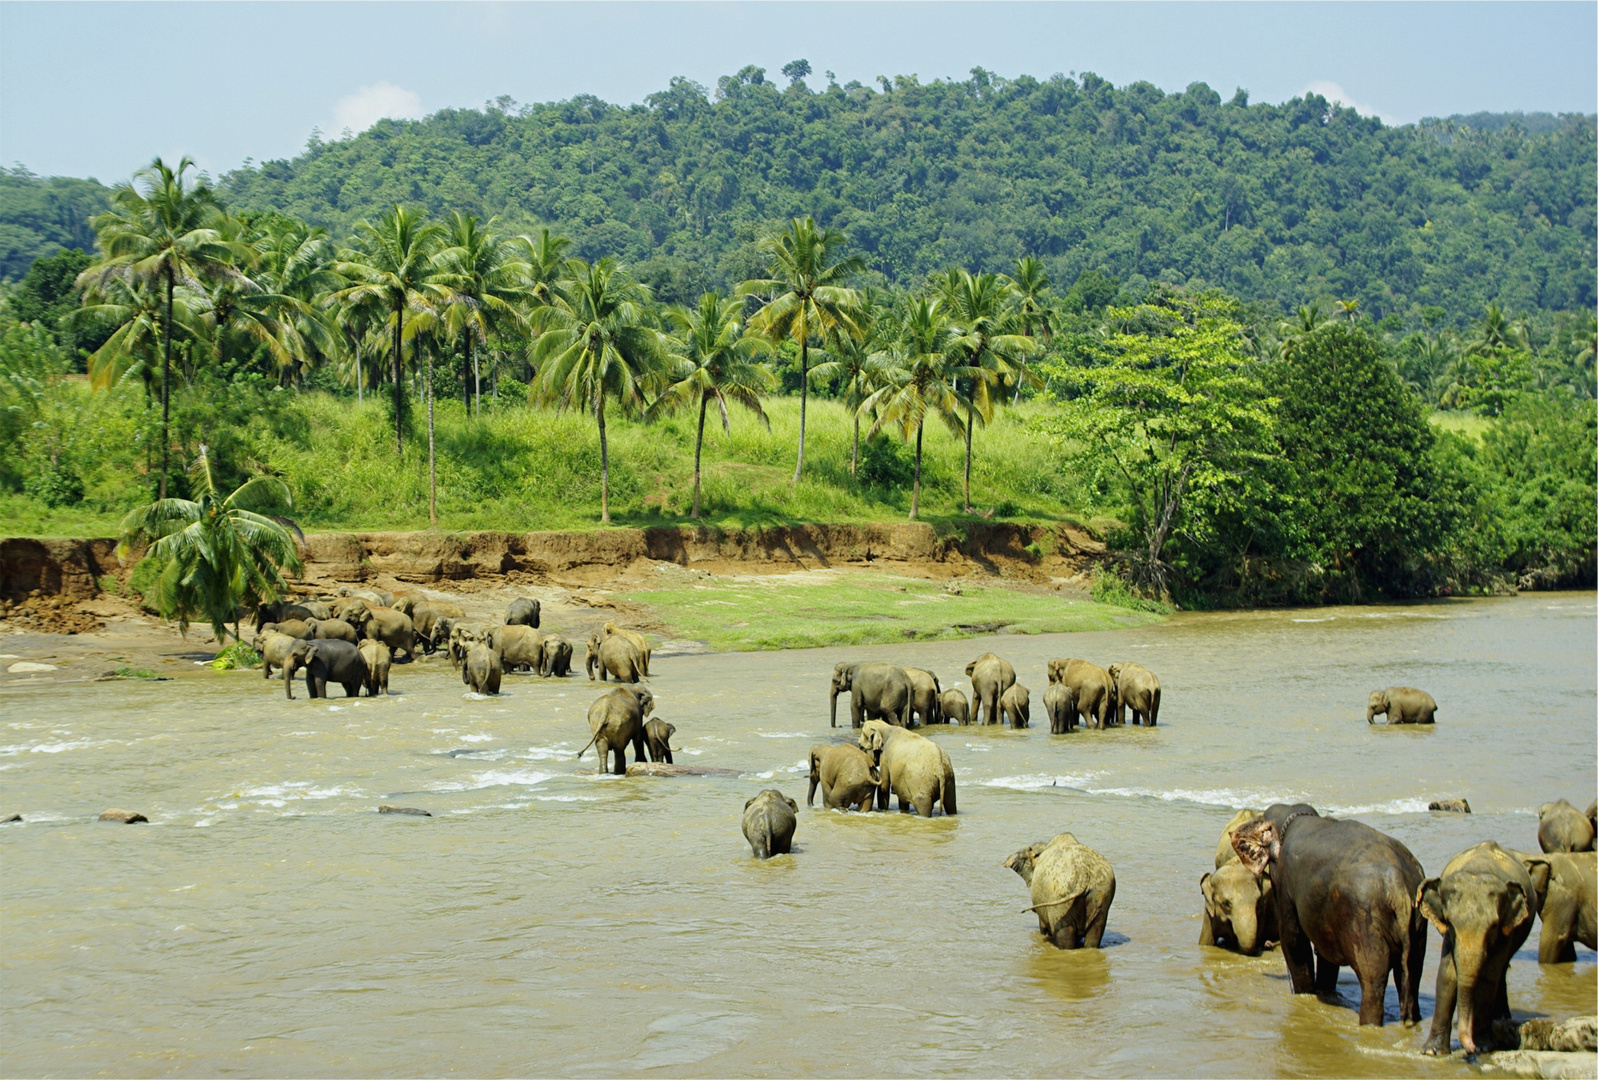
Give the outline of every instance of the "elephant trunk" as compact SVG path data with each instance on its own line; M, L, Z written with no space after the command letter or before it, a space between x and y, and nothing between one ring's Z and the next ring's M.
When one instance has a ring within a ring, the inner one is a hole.
M1374 718L1378 712L1376 705L1372 704L1367 706L1367 723L1370 724L1374 722Z
M1259 955L1262 944L1259 933L1259 924L1255 910L1242 905L1234 905L1232 916L1232 928L1239 952L1251 956Z
M839 691L835 684L831 690L830 713L830 721L831 727L836 728L837 699Z
M1484 940L1465 942L1460 941L1456 930L1456 938L1453 953L1456 977L1457 1033L1461 1045L1467 1054L1475 1054L1479 1049L1474 1038L1475 1022L1474 1008L1476 1003L1477 987L1487 946Z

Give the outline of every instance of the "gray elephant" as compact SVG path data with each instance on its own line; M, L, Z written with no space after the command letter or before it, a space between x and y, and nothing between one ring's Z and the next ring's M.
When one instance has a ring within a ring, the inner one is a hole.
M503 666L498 653L486 643L476 642L468 648L461 670L463 683L479 694L495 695L499 694L503 673Z
M257 633L251 645L262 658L263 679L271 680L274 669L281 669L285 664L289 653L297 639L268 628Z
M293 701L292 680L295 673L300 667L304 667L308 693L311 698L326 698L326 683L333 682L342 685L348 697L356 697L369 678L366 664L356 646L343 640L297 640L290 650L284 664L283 675L286 697Z
M654 699L649 690L643 687L629 686L616 688L596 699L587 711L592 737L578 753L579 760L590 745L595 746L600 758L600 771L604 772L610 764L610 757L614 752L614 774L623 776L626 771L626 750L631 745L636 763L648 760L644 729L645 718L654 708Z
M1510 960L1529 935L1538 909L1538 891L1533 874L1543 876L1546 891L1547 866L1530 867L1489 840L1460 853L1447 863L1440 877L1425 879L1416 894L1416 907L1444 938L1438 969L1432 1027L1422 1052L1446 1055L1451 1050L1450 1029L1457 1007L1459 1040L1467 1055L1493 1048L1492 1021L1511 1018L1506 978Z
M983 723L983 715L986 710L986 723L995 724L1001 720L999 705L1002 695L1017 681L1013 665L989 651L968 664L965 671L972 684L972 698L971 723L977 724Z
M1104 856L1077 841L1071 833L1062 833L1045 843L1033 844L1009 856L1002 865L1015 871L1031 888L1032 910L1037 917L1041 934L1060 949L1100 948L1116 889L1114 871Z
M1541 805L1539 809L1538 843L1544 853L1593 851L1595 836L1592 820L1564 799Z
M621 627L614 623L606 621L602 628L602 633L607 637L619 637L632 645L640 660L640 673L643 678L649 678L652 655L652 648L644 635L635 631Z
M940 803L946 816L957 814L955 775L948 754L940 745L915 732L874 719L863 723L858 745L866 753L878 775L877 805L879 809L888 810L890 794L897 795L899 810L907 813L912 807L922 817L932 817L934 805Z
M261 633L273 632L282 634L296 640L312 640L315 636L315 620L290 619L282 622L268 622L259 629Z
M564 677L570 674L573 651L570 643L558 634L551 634L543 637L541 642L540 661L537 671L541 677Z
M1067 734L1075 731L1077 724L1077 714L1074 694L1068 685L1056 682L1049 685L1045 692L1043 701L1050 723L1050 734Z
M391 607L370 605L361 600L350 605L345 609L343 619L359 630L363 638L381 641L389 647L396 663L402 651L408 661L416 660L416 650L414 625L409 617Z
M1598 853L1589 851L1580 853L1552 853L1540 855L1520 855L1536 883L1541 880L1535 871L1538 863L1548 867L1545 883L1540 885L1539 906L1542 926L1539 942L1538 959L1541 964L1572 963L1576 958L1574 944L1579 941L1589 948L1598 948Z
M767 859L779 854L789 854L796 825L797 803L774 789L766 789L746 802L742 822L742 831L756 858Z
M1410 687L1392 687L1374 691L1369 696L1367 710L1367 723L1373 723L1376 715L1385 714L1389 724L1434 724L1438 704L1429 693Z
M1117 723L1125 724L1125 710L1130 709L1134 723L1149 727L1157 725L1161 698L1161 685L1156 675L1134 661L1110 664L1107 672L1116 688Z
M809 790L807 796L807 806L813 806L818 786L822 790L824 809L846 809L852 806L862 812L870 810L880 780L868 755L856 745L813 745L809 753Z
M310 624L312 628L312 638L320 640L342 640L352 644L358 644L360 639L354 628L345 621L331 618L312 620Z
M675 726L658 718L648 720L644 727L645 741L649 759L653 762L662 762L673 765L672 748L669 743L676 731Z
M479 643L486 643L487 635L492 628L488 623L461 620L448 623L447 654L453 667L459 670L464 663L470 646Z
M1274 905L1269 877L1256 878L1234 855L1228 862L1201 877L1200 884L1204 905L1199 944L1221 947L1246 955L1258 956L1268 943L1277 939Z
M1072 690L1076 715L1094 720L1094 727L1102 729L1115 721L1118 713L1115 683L1106 670L1083 660L1067 658L1050 660L1047 667L1049 681L1062 683Z
M541 605L538 600L529 598L516 598L510 603L505 620L507 625L523 625L535 628L540 627Z
M969 702L964 693L957 689L951 689L940 694L939 707L940 715L946 723L965 725L970 723L970 707Z
M502 665L506 671L536 670L541 660L541 636L538 630L530 626L505 624L491 628L488 632L486 643L500 655Z
M589 639L585 666L591 682L595 678L596 670L600 681L606 681L611 675L619 682L637 683L644 677L643 662L632 642L624 637L597 634Z
M1030 715L1030 701L1028 688L1016 682L1005 691L1000 700L1000 711L1013 730L1029 727Z
M850 694L852 727L859 729L866 719L879 718L903 728L910 725L913 700L913 689L908 674L899 666L878 662L844 662L836 665L831 682L831 726L836 728L837 696L845 692Z
M358 646L358 650L367 664L368 676L365 687L369 696L376 697L379 693L387 695L391 665L391 655L386 645L378 641L365 641Z
M449 629L453 622L463 617L460 613L461 609L456 605L424 600L407 604L403 603L395 608L411 618L417 641L425 652L432 653L447 641Z
M301 602L282 599L260 603L256 610L255 629L260 632L270 623L280 624L290 621L308 622L315 619L332 617L327 605L314 602Z
M915 721L921 725L941 723L940 704L941 687L935 674L923 669L913 668L903 668L912 685L912 711L915 715Z

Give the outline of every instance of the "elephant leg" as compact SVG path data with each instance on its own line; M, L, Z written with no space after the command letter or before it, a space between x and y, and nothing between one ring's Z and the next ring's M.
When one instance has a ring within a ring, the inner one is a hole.
M1420 984L1424 963L1427 937L1425 924L1416 919L1418 925L1412 926L1402 969L1402 983L1399 989L1400 1003L1400 1019L1407 1026L1419 1024L1421 1020L1419 997Z
M359 692L363 684L362 681L343 682L347 697L354 697L359 696Z
M1331 963L1321 956L1316 956L1314 989L1317 996L1327 998L1335 996L1337 979L1340 971L1340 965Z
M1292 992L1296 994L1312 993L1315 989L1314 958L1312 946L1303 931L1289 905L1283 904L1277 909L1281 915L1281 950L1290 978Z
M862 728L865 717L864 700L857 694L851 697L851 722L854 729Z
M930 791L923 793L916 798L913 804L918 815L927 818L932 817L934 801L933 795Z
M1428 1055L1447 1055L1450 1051L1453 1019L1457 1001L1457 980L1451 944L1445 941L1443 954L1439 963L1435 995L1435 1005L1432 1024L1428 1037L1422 1049Z
M1107 925L1108 910L1106 909L1097 913L1087 927L1084 936L1084 947L1095 949L1101 948L1102 939Z

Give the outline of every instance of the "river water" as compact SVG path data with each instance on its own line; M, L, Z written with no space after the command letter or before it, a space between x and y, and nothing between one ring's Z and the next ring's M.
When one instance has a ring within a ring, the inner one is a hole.
M586 707L599 690L584 678L507 677L502 697L471 697L441 660L394 668L392 698L290 702L255 673L196 673L170 682L9 688L0 699L0 810L26 818L0 830L0 1073L7 1075L888 1075L1465 1076L1470 1065L1418 1055L1425 1028L1357 1028L1358 985L1345 967L1338 1003L1291 995L1276 951L1253 960L1198 946L1199 879L1235 806L1304 800L1396 835L1436 874L1450 855L1484 838L1535 851L1536 806L1561 796L1584 808L1597 786L1594 595L1565 593L1405 606L1178 616L1159 626L1100 633L761 654L656 656L657 714L678 725L679 762L735 769L737 776L615 778L578 773ZM795 855L757 863L739 833L743 801L770 785L804 803L807 748L828 738L826 680L839 658L895 658L965 687L964 664L990 647L1013 662L1034 696L1033 729L932 729L957 766L960 815L948 819L801 810ZM1013 850L1069 829L1112 861L1119 883L1104 950L1062 953L1040 940L1024 883L1000 863ZM1165 685L1160 726L1050 737L1040 703L1048 657L1142 661ZM1592 951L1572 965L1538 966L1534 934L1509 975L1516 1016L1593 1013L1598 995ZM1369 689L1399 683L1429 688L1441 703L1435 729L1368 728L1362 709ZM129 828L93 820L111 805L146 812L151 824ZM1438 940L1432 931L1421 1005L1429 1025ZM1466 796L1473 816L1427 813L1427 801ZM383 801L429 809L431 819L376 814Z

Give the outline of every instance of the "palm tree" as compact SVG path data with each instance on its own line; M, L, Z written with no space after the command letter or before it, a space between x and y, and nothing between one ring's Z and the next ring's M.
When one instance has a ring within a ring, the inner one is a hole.
M340 362L348 345L336 319L337 311L329 298L349 283L333 269L338 254L326 230L275 214L265 222L253 246L259 264L255 278L269 292L285 298L280 315L297 337L290 375L303 384L303 369L327 361Z
M468 408L475 402L480 416L481 378L473 347L474 341L486 345L488 331L495 323L519 320L516 304L528 295L528 264L517 257L516 242L493 233L494 218L482 227L475 216L455 211L451 216L447 248L439 256L440 265L444 268L453 297L446 310L445 326L450 336L462 339L465 349L462 381Z
M160 290L136 278L112 278L91 284L84 292L84 305L69 316L72 328L114 328L100 347L87 358L90 383L94 390L105 390L134 374L144 383L147 402L154 394L167 311ZM176 330L191 335L198 333L190 291L183 288L176 297L171 312Z
M786 232L762 241L759 248L770 255L769 278L744 281L737 289L737 295L765 295L771 297L750 320L750 327L775 342L784 339L795 341L800 351L801 410L798 449L794 481L799 481L803 467L809 373L808 356L810 342L836 330L858 339L864 336L858 293L841 283L865 268L859 256L837 258L837 252L847 241L841 230L818 228L812 217L794 218Z
M606 400L613 397L622 408L642 411L644 383L655 374L664 352L660 333L648 324L648 289L633 280L609 257L591 265L578 258L567 261L564 279L551 287L549 304L535 312L535 328L540 331L533 356L537 374L531 393L536 400L593 410L599 431L601 454L601 523L608 523L608 446L605 418Z
M717 403L724 432L730 432L729 399L746 407L769 429L769 421L761 405L761 395L773 387L776 379L766 367L752 359L756 354L769 351L771 345L763 338L745 333L740 314L743 302L706 291L695 308L673 307L665 314L679 334L673 380L651 408L652 412L698 399L698 418L694 463L694 490L691 518L700 518L701 454L707 408L712 399Z
M962 355L967 373L960 378L959 391L965 408L964 512L970 513L970 478L972 459L972 431L979 419L984 424L991 420L996 403L995 387L1002 391L1006 380L1018 386L1023 379L1036 385L1039 381L1026 367L1026 360L1039 346L1027 335L1013 333L1013 320L1005 285L992 273L973 274L963 269L951 271L939 285L954 333L951 348Z
M882 345L880 330L885 330L884 320L888 313L878 311L883 306L873 286L860 289L863 335L858 339L835 328L824 337L825 354L830 358L810 369L811 378L826 380L843 377L843 401L853 416L853 432L850 469L851 476L857 476L860 438L860 406L873 390L869 359Z
M397 204L374 225L364 220L357 224L357 248L346 253L333 269L356 283L334 294L334 299L345 302L380 301L388 314L388 328L392 335L392 371L397 453L403 451L404 391L403 348L408 314L429 311L449 298L449 290L440 280L441 272L434 259L444 232L439 224L426 222L421 214Z
M570 239L553 233L546 227L540 229L536 237L521 235L514 239L526 249L524 257L529 295L535 305L546 305L552 301L554 288L566 271L566 251L571 245Z
M1489 304L1481 321L1476 324L1475 331L1465 350L1468 355L1483 355L1525 346L1526 336L1525 326L1521 321L1510 319L1498 304Z
M963 429L958 412L961 402L954 385L962 377L970 379L976 373L950 352L957 338L939 299L915 298L909 301L898 340L890 350L873 356L870 363L873 376L882 385L862 403L861 411L874 407L881 411L867 436L876 434L884 425L896 424L907 443L913 431L915 438L915 476L909 520L918 519L924 425L929 414L936 414L957 436Z
M277 596L285 587L282 571L299 572L301 566L296 539L304 541L294 523L258 511L292 505L288 488L279 478L261 476L250 479L225 498L217 494L205 448L202 444L191 480L200 497L196 500L163 499L131 511L123 518L118 556L149 542L147 554L163 566L155 591L157 608L164 618L176 618L185 635L192 616L209 620L219 644L226 639L226 622L233 621L233 637L239 641L238 614L241 606L253 606Z
M151 166L135 174L135 184L118 184L111 196L112 209L91 219L103 258L78 278L84 287L119 275L163 286L165 294L165 318L162 325L162 457L158 499L166 499L169 464L170 382L172 340L174 329L174 293L180 284L200 292L206 279L243 277L233 263L247 254L240 244L225 240L220 229L224 213L207 183L186 186L184 174L195 165L185 156L174 171L157 156Z
M1049 294L1052 284L1043 264L1035 257L1025 256L1018 261L1015 274L1001 279L1001 283L1007 286L1016 303L1016 314L1020 320L1022 333L1030 337L1040 337L1047 343L1052 334Z

